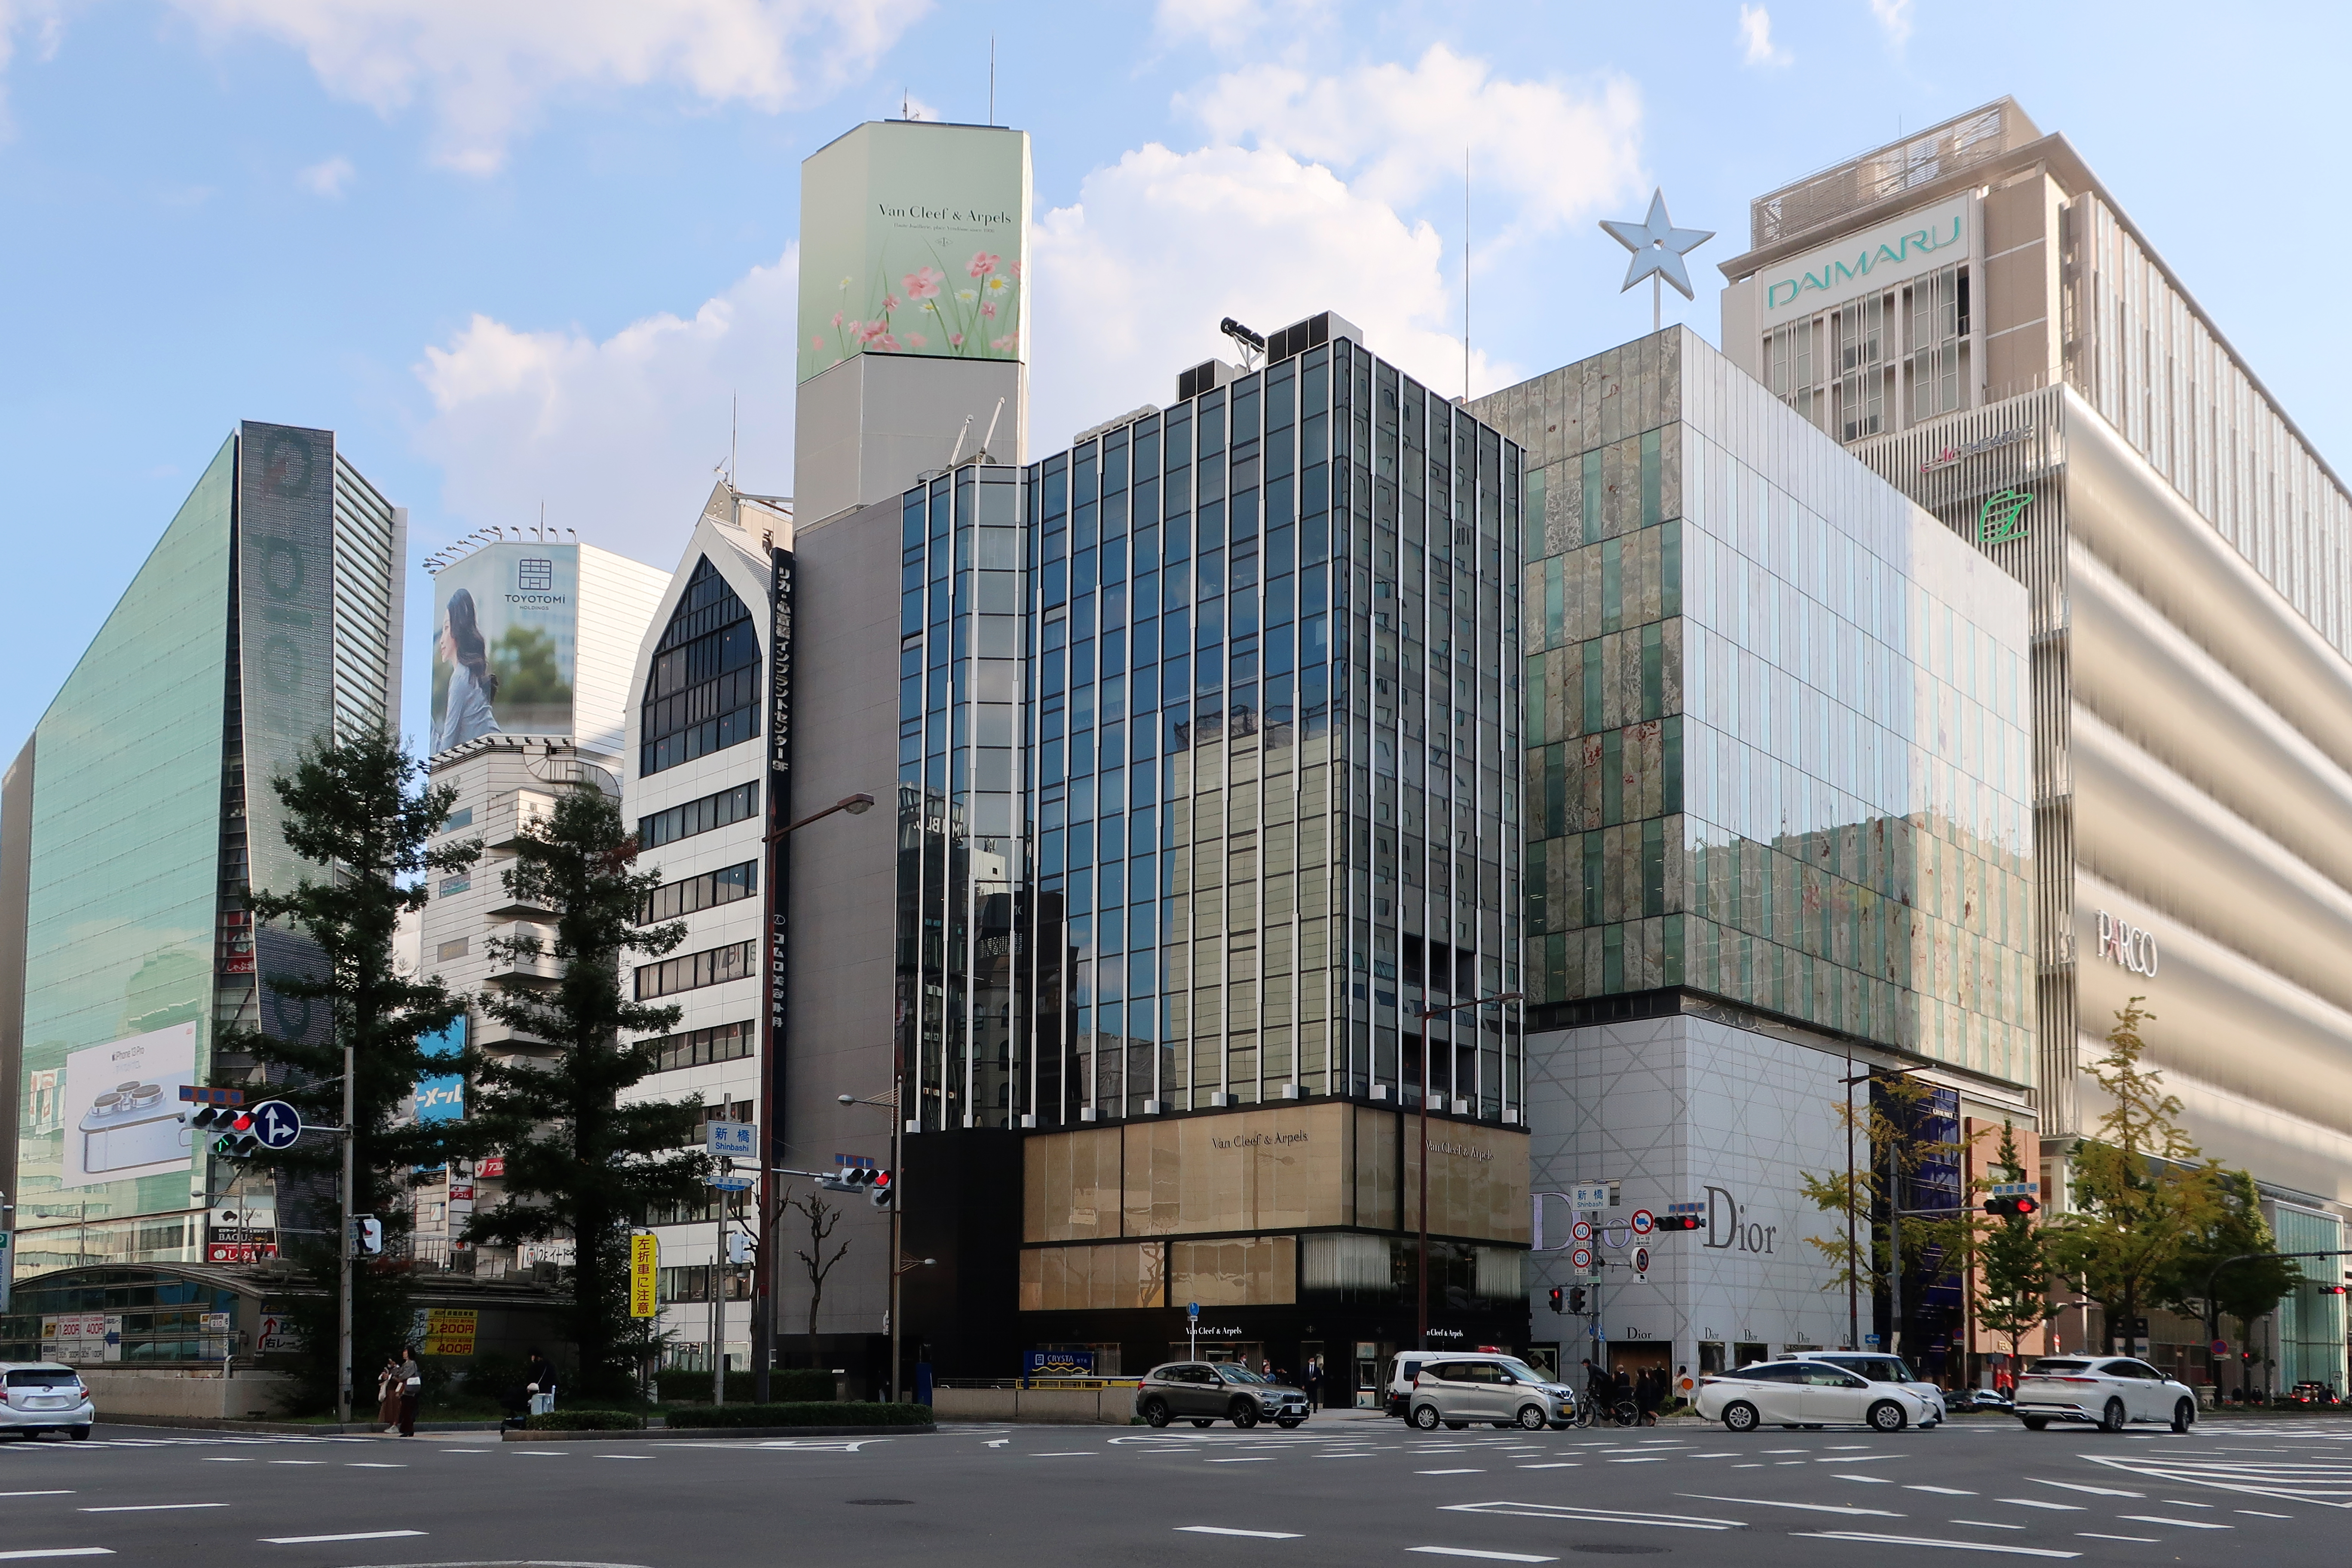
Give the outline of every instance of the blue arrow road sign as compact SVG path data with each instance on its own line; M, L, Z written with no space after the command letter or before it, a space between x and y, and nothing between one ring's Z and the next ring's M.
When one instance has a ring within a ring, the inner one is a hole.
M753 1178L748 1175L714 1175L709 1179L709 1185L719 1191L733 1193L748 1191L753 1186Z
M286 1102L272 1100L255 1107L251 1112L254 1135L262 1146L272 1151L282 1151L290 1147L300 1138L303 1129L299 1114Z
M1197 1320L1200 1314L1200 1308L1197 1302L1188 1303L1188 1316L1192 1319Z

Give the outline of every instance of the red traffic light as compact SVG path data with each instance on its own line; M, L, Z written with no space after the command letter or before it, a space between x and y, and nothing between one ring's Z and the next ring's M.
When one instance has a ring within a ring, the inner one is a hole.
M231 1121L230 1126L238 1132L249 1131L254 1122L250 1113L240 1111Z
M1686 1214L1668 1214L1658 1217L1654 1221L1656 1231L1664 1232L1695 1230L1701 1227L1702 1222L1698 1215Z

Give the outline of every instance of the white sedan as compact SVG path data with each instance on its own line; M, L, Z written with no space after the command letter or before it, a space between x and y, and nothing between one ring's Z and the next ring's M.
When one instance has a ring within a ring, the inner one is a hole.
M1704 1376L1695 1402L1701 1417L1720 1421L1732 1432L1748 1432L1766 1423L1793 1427L1859 1423L1881 1432L1895 1432L1911 1424L1933 1421L1937 1412L1924 1400L1900 1384L1876 1381L1819 1360L1793 1360L1749 1365L1737 1372Z
M2119 1431L2131 1422L2164 1422L2176 1433L2187 1433L2196 1419L2197 1399L2192 1390L2147 1363L2129 1357L2074 1356L2039 1358L2019 1380L2014 1395L2014 1412L2029 1430L2042 1431L2053 1421L2090 1423L2108 1432Z

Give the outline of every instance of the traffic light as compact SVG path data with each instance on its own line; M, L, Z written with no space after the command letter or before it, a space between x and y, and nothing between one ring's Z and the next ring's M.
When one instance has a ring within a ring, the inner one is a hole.
M1570 1313L1580 1314L1586 1312L1587 1291L1586 1288L1580 1286L1569 1287L1567 1292L1568 1310Z
M726 1236L726 1261L730 1265L746 1265L752 1262L752 1238L748 1233L740 1230L730 1230Z
M259 1148L259 1140L253 1131L254 1122L251 1114L243 1109L207 1108L207 1111L220 1111L222 1117L210 1124L222 1130L222 1135L215 1139L212 1146L215 1153L226 1159L240 1160L251 1158Z
M352 1253L356 1258L380 1257L383 1251L383 1228L381 1221L373 1215L356 1215L352 1220Z
M2352 1289L2344 1285L2322 1285L2317 1288L2319 1293L2327 1294L2343 1295Z
M1660 1232L1676 1232L1693 1230L1700 1228L1702 1222L1698 1215L1669 1213L1656 1217L1654 1222L1654 1229Z
M2240 1352L2240 1358L2242 1364L2249 1366L2252 1364L2255 1359L2255 1352L2249 1346Z
M887 1171L876 1171L868 1186L868 1201L876 1210L890 1210L894 1205L896 1191L893 1173Z
M1555 1314L1562 1312L1564 1290L1562 1287L1552 1287L1549 1290L1549 1308Z
M2037 1184L2025 1182L2007 1182L1992 1185L1983 1207L1988 1215L2005 1218L2029 1216L2038 1212Z

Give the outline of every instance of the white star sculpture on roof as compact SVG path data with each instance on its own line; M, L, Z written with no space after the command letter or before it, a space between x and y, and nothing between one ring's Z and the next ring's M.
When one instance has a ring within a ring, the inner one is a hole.
M1713 232L1673 227L1661 189L1654 191L1645 221L1639 223L1602 220L1600 226L1633 253L1622 293L1650 275L1661 277L1688 299L1696 299L1684 260L1686 254L1715 236Z

